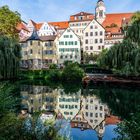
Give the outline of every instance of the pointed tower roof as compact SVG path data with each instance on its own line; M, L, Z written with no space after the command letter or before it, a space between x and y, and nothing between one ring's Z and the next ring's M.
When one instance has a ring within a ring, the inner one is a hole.
M40 40L40 39L35 28L34 29L32 34L27 40L27 41L30 40Z
M102 0L98 0L98 2L105 2Z

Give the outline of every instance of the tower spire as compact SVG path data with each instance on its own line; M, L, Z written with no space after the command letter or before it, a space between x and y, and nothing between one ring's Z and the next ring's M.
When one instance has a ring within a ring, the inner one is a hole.
M95 10L95 16L97 21L101 24L102 24L106 17L106 13L105 15L106 11L106 8L103 0L98 0Z

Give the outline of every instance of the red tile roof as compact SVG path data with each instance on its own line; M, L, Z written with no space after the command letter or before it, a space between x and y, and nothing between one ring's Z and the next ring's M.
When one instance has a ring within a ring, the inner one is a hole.
M49 22L50 25L54 26L59 29L65 29L69 27L69 25L68 21L62 21L60 22Z
M29 31L26 26L25 26L23 22L19 23L17 26L17 30L19 31L23 29L24 30L28 31L29 33Z
M106 28L106 26L110 26L113 22L114 23L119 27L121 27L122 23L122 21L125 17L125 20L127 18L131 18L133 15L133 13L114 13L110 14L106 14L106 18L102 25L104 25L102 26Z
M39 30L43 24L44 23L36 23L35 27L37 31L38 30Z
M32 20L31 21L33 25L36 29L37 30L39 30L43 24L44 23L37 23Z
M93 13L81 12L74 15L70 15L73 16L82 16L93 15Z

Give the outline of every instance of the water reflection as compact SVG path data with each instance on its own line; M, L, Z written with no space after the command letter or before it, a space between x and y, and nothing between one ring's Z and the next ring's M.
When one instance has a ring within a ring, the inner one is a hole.
M42 116L44 120L45 116L48 119L52 113L58 123L62 125L61 128L60 133L72 139L71 129L75 129L76 128L81 130L81 132L85 130L94 130L96 133L96 137L98 137L98 139L102 139L103 135L104 137L105 129L106 125L112 124L116 124L120 121L118 117L112 115L110 110L106 104L101 102L101 100L98 96L94 94L94 90L90 90L91 95L87 90L80 89L75 91L76 92L72 94L68 92L67 92L62 88L58 87L53 89L47 86L24 85L23 85L21 87L22 105L22 109L24 110L28 110L29 113L31 113L43 111L43 112Z

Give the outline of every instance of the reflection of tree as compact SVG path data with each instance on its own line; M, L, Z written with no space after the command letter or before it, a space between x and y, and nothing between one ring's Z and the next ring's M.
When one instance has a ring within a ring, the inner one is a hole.
M81 83L77 83L79 82L75 83L71 84L72 83L68 84L62 83L62 87L64 90L65 94L69 94L70 92L70 94L77 93L81 88Z
M113 88L101 87L99 88L94 90L94 93L100 97L103 102L107 103L109 107L112 111L115 114L121 117L121 118L125 118L129 119L128 118L131 114L136 112L138 107L139 104L140 106L140 92L139 90L127 89Z

